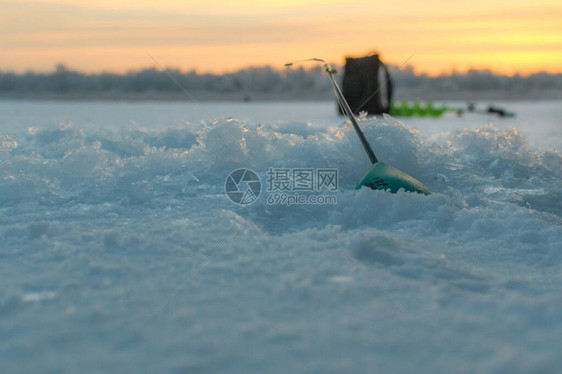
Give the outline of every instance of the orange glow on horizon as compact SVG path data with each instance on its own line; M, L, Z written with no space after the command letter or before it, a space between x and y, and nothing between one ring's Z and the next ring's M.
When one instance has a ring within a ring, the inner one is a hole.
M364 0L339 1L327 0L271 2L254 0L192 1L166 0L159 3L129 0L115 1L28 0L25 4L14 1L0 0L0 71L52 71L56 63L64 63L72 69L89 72L109 71L122 72L155 66L148 54L153 55L162 65L201 72L227 72L250 66L269 65L280 69L287 61L319 56L335 63L342 63L344 56L365 54L379 50L386 62L401 66L406 60L419 71L433 75L454 70L461 72L471 68L486 69L505 74L519 73L525 75L540 71L562 73L562 5L559 1L543 0L532 2L518 0L489 3L483 0L453 2L442 0L421 3L413 0L405 0L399 4L377 4Z

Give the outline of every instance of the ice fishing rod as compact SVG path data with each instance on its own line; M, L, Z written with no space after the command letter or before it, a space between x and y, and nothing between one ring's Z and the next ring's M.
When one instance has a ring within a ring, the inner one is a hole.
M328 74L335 92L337 99L350 120L370 160L372 164L379 162L372 148L368 142L359 126L358 122L349 106L338 85L333 75L335 71L327 62L321 59L317 58L313 58L311 59L301 60L285 64L286 67L288 67L298 63L310 61L322 62Z
M432 192L421 182L409 175L383 162L379 162L372 149L365 137L355 117L337 83L333 75L335 71L330 65L323 60L318 58L311 58L313 59L301 60L284 64L288 67L298 63L309 61L322 62L328 74L338 101L350 120L372 164L366 173L357 185L355 189L359 189L364 186L368 187L374 190L390 190L390 192L395 193L401 190L428 195Z

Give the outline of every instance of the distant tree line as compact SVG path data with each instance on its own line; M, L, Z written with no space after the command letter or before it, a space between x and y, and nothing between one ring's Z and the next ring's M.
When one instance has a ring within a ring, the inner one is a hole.
M487 92L503 93L507 96L530 97L540 97L545 98L549 97L562 98L562 74L552 74L544 72L540 72L524 76L517 74L511 76L494 73L490 70L481 70L471 69L464 73L452 72L430 77L426 74L416 74L412 66L401 70L394 67L392 76L397 90L401 89L407 92L431 92L447 94L458 92L473 93L477 94Z
M5 96L29 93L38 95L42 93L65 94L79 94L102 95L106 93L118 93L149 94L153 95L169 93L181 93L181 89L168 75L165 71L153 68L130 72L125 74L107 73L87 74L71 70L59 63L53 73L41 73L29 72L18 74L10 72L0 72L0 95ZM232 73L218 74L200 74L194 71L185 72L172 68L166 69L185 88L194 93L233 94L231 93L266 94L304 92L311 94L321 95L330 91L330 83L322 74L322 70L319 66L309 69L300 68L288 70L275 70L270 67L257 67L243 69Z
M59 63L53 72L47 73L26 72L20 74L0 71L0 97L74 97L97 98L112 97L135 98L172 98L183 96L181 90L170 78L167 73L159 69L151 68L124 74L108 73L87 74L72 70ZM302 67L280 70L265 66L242 69L236 72L221 74L201 74L194 71L183 72L169 67L168 71L188 90L200 98L283 99L299 98L332 99L331 86L322 68L318 66L307 68ZM562 74L537 73L527 76L515 75L511 76L496 74L488 70L470 70L465 73L453 73L431 76L416 73L412 67L408 66L402 70L391 66L391 73L396 93L399 98L420 98L451 97L451 93L468 92L478 93L487 92L497 92L515 96L562 97Z

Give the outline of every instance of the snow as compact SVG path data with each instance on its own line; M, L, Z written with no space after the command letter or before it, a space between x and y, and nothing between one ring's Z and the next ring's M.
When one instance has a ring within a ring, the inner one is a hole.
M273 373L458 372L558 372L562 366L562 206L560 102L509 102L498 105L517 112L518 117L505 119L475 114L429 119L362 118L361 124L378 158L423 181L433 192L431 196L353 189L370 164L350 126L336 115L334 103L204 103L205 108L220 120L213 124L196 104L145 102L41 102L0 100L0 333L0 371L5 372ZM268 168L338 168L337 205L268 205L265 192L252 205L238 206L225 197L224 184L229 173L238 168L251 168L265 185Z

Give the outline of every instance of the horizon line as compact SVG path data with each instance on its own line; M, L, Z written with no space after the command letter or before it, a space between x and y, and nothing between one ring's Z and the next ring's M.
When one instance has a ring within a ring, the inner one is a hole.
M140 72L153 69L159 71L163 71L160 67L154 64L136 68L132 67L124 70L120 69L114 70L93 70L74 68L70 65L64 62L58 62L53 65L51 69L7 69L5 70L0 67L0 74L8 73L17 75L34 74L54 74L61 68L67 71L87 75L98 75L102 74L123 75ZM415 64L408 63L397 70L402 71L411 70L415 76L441 77L439 76L465 75L472 71L481 72L487 72L497 76L515 77L516 76L527 77L540 74L557 75L561 75L562 71L552 72L545 69L528 72L520 72L506 73L490 68L469 67L465 69L458 69L453 66L449 69L437 73L433 73L418 70ZM167 70L178 71L182 74L186 74L193 73L199 75L214 75L218 76L232 74L246 70L253 69L260 69L269 68L275 71L280 72L292 69L289 67L285 67L282 63L278 66L270 64L256 64L229 70L215 71L217 70L209 70L205 71L198 68L183 68L178 66L164 65ZM400 65L392 63L385 63L390 68L392 73ZM317 67L313 65L308 66L304 65L299 67L305 70L312 70ZM332 62L329 64L335 66L341 69L346 65Z

